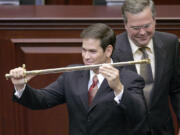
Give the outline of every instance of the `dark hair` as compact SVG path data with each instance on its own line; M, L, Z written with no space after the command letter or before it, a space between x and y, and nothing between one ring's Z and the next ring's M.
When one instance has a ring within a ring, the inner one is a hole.
M91 25L82 31L81 36L80 34L81 38L86 39L90 38L95 39L99 39L101 43L101 46L105 52L105 48L106 49L108 45L112 45L114 50L116 39L116 37L114 32L108 25L101 23L97 23L92 25Z
M151 0L125 0L123 6L121 8L122 16L124 20L124 21L126 24L128 20L127 19L126 12L133 13L131 14L136 14L142 12L145 8L149 7L151 10L153 19L155 19L156 14L154 2Z

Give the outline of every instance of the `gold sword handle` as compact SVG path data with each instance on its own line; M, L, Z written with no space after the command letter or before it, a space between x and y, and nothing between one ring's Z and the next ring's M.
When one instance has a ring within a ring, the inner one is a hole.
M24 82L27 83L26 74L26 65L24 64L23 63L22 67L24 70L23 74L24 78Z

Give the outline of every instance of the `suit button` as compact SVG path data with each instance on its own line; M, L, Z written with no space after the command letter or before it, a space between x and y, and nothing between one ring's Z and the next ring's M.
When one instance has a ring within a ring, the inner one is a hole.
M89 116L87 120L89 123L91 121Z

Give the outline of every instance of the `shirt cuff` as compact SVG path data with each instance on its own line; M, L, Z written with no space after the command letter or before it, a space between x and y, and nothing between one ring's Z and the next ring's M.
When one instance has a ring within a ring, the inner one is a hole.
M23 88L21 90L17 90L15 86L14 89L15 87L15 93L14 94L17 98L21 98L22 95L25 89L26 85L26 83Z
M117 104L120 104L120 100L121 101L124 90L124 86L122 86L122 90L117 96L115 92L115 96L114 99Z

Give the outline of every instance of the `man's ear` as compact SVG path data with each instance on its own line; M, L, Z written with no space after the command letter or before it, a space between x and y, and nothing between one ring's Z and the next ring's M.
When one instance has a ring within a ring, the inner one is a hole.
M124 23L124 26L126 30L128 29L127 24L128 23Z
M107 57L111 57L113 50L113 46L112 45L108 45L106 48L105 52L106 56Z
M154 25L156 25L156 19L154 19Z

